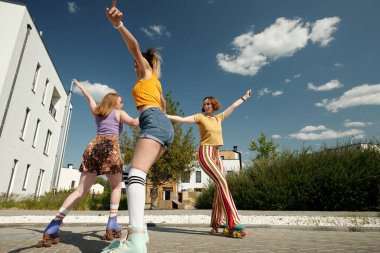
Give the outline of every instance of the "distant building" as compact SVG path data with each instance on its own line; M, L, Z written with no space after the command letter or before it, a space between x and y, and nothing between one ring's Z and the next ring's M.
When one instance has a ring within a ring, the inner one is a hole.
M57 190L67 190L77 188L79 184L80 178L81 173L78 169L74 168L72 164L68 164L67 167L62 167L60 172Z
M193 167L192 172L189 178L183 180L178 183L174 181L168 182L158 187L158 208L163 209L171 209L194 208L196 196L211 182L208 176L199 165L196 152L194 155ZM220 152L226 175L235 172L239 172L242 167L242 160L241 153L237 150L237 146L233 146L233 150L221 150ZM150 195L153 187L151 182L147 181L146 192L146 203L149 207L151 203L151 199Z
M195 154L193 166L193 171L190 176L190 177L181 181L178 186L178 192L190 191L201 192L204 187L208 184L210 180L208 175L203 171L198 162L197 154ZM234 146L233 150L221 150L220 153L224 167L226 175L233 172L239 172L242 167L241 153L237 150L237 146Z
M70 101L70 96L66 91L57 72L36 26L26 6L22 4L0 1L0 134L0 193L4 193L8 196L12 194L30 195L39 196L58 187L58 180L64 152L72 107Z

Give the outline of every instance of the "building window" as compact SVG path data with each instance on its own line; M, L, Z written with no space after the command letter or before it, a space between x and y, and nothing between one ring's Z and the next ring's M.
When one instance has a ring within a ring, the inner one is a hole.
M45 101L48 89L49 80L47 78L46 80L44 90L42 100L42 104L45 105Z
M41 66L38 62L36 69L33 82L32 87L32 91L35 92L37 84L39 74L41 67Z
M34 135L33 142L32 146L35 147L36 147L36 144L38 135L39 127L41 120L39 119L38 118L35 131Z
M224 156L221 156L221 159L224 160Z
M35 197L36 197L40 196L42 183L43 183L44 174L44 170L42 169L41 168L37 179L35 193Z
M16 172L18 161L17 159L14 159L14 163L12 169L11 175L8 187L7 195L7 199L12 192L13 184L14 184L14 180Z
M166 188L166 186L163 190L163 200L170 200L170 196L173 189L171 188Z
M49 129L47 132L46 140L45 141L44 154L47 155L48 155L50 145L52 133Z
M20 139L24 140L26 130L28 122L30 111L30 109L28 108L26 108L26 114L24 120L23 127L22 127Z
M54 88L52 96L50 103L49 112L52 116L54 119L56 116L57 112L57 108L59 108L59 105L61 101L61 97L59 93L55 87Z
M75 186L75 182L76 181L72 180L71 184L71 188L72 190Z
M31 165L29 163L27 166L25 175L23 185L22 190L26 190L26 187L28 182L29 174L29 170Z
M196 183L201 183L201 171L196 171Z
M190 183L190 174L187 175L182 178L182 183Z

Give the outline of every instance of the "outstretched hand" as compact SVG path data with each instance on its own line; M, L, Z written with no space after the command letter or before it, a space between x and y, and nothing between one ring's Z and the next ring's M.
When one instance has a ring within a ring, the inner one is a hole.
M80 90L84 90L83 89L82 83L81 85L79 81L78 83L78 80L74 78L72 81Z
M246 94L246 95L248 98L252 96L253 92L252 93L252 89L251 89L247 91Z
M112 24L116 27L118 27L120 24L123 14L121 11L116 8L116 0L112 0L111 7L112 8L106 8L106 13L107 17Z

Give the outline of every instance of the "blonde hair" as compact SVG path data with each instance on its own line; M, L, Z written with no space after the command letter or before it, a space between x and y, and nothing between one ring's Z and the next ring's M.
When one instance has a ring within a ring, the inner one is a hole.
M149 48L146 52L142 53L143 57L147 60L150 66L154 71L157 76L160 77L161 73L161 65L162 59L160 55L157 51L157 50L153 48Z
M121 96L119 94L115 93L108 93L100 102L96 107L94 110L94 115L96 116L100 116L104 117L108 116L110 112L114 110L117 103L117 99Z

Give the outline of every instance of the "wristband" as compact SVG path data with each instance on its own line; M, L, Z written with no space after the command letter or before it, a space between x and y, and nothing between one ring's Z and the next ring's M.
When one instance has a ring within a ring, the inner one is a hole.
M244 103L246 100L246 98L245 100L242 96L241 98L243 101Z
M118 30L123 27L123 23L121 20L120 23L118 26L113 26L114 28Z

